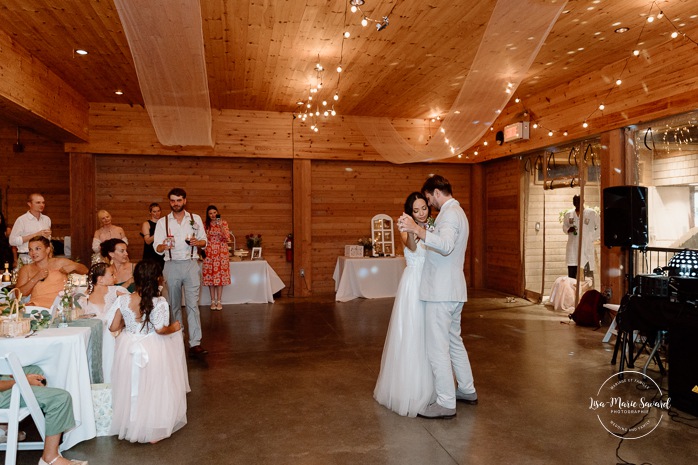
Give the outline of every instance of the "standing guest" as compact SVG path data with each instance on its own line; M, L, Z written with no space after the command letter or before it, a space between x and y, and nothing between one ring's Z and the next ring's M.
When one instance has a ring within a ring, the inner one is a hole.
M50 257L50 241L43 236L36 236L28 241L28 248L31 261L19 270L16 288L24 295L30 295L30 305L34 305L47 308L51 307L55 299L64 288L67 277L70 273L85 274L89 271L85 266L66 258L56 258Z
M133 292L135 288L133 274L135 265L130 262L127 250L127 243L121 239L109 239L101 244L101 255L110 263L114 277L115 285L125 287L129 292Z
M223 286L231 284L230 273L229 253L227 243L230 237L230 233L227 222L221 219L217 207L211 205L207 207L206 216L205 228L207 239L206 256L203 263L203 285L208 286L211 298L210 310L223 310L221 301Z
M144 241L143 260L149 260L157 262L164 268L164 257L156 252L154 248L154 234L157 222L161 216L161 206L157 203L151 203L149 206L149 210L150 218L142 224L140 233Z
M592 276L595 269L594 248L594 241L599 238L599 223L598 216L594 210L590 208L584 208L582 217L583 223L581 238L582 242L581 247L581 260L579 256L580 226L580 195L573 195L573 208L565 213L563 223L563 232L567 233L568 239L566 250L566 261L568 268L568 277L577 279L578 267L581 262L585 276Z
M92 261L94 263L100 261L100 244L108 240L114 238L123 240L128 245L128 240L122 227L112 225L112 218L109 212L105 210L101 210L96 214L101 227L96 230L93 237L92 248L94 253Z
M403 213L398 222L400 231L411 233L423 241L427 249L419 295L421 300L425 301L426 345L427 355L433 371L436 400L420 412L419 416L432 419L456 417L456 401L475 405L478 400L469 359L461 337L461 312L467 297L466 283L463 268L469 230L468 220L458 201L452 197L452 185L442 176L436 175L425 181L422 191L430 205L439 211L432 232L419 226L410 215ZM457 386L453 384L455 375Z
M4 263L8 263L10 268L14 267L15 258L13 249L9 242L9 231L4 214L0 213L0 274L4 269Z
M11 245L17 248L18 258L24 264L30 263L28 244L29 240L38 235L42 236L50 241L51 237L51 222L50 218L42 213L45 207L44 197L38 193L33 193L28 196L28 203L29 208L28 212L17 218L11 231L9 241Z
M33 392L39 406L44 413L45 425L45 436L43 452L38 464L43 465L88 465L87 461L68 460L60 455L59 449L61 434L70 430L75 427L75 422L71 394L64 390L45 386L47 381L40 368L36 366L29 365L24 368L26 379ZM16 380L3 376L0 380L0 408L6 409L10 407L12 387L16 384Z
M206 247L207 243L204 227L200 216L186 211L186 192L180 188L174 188L167 194L172 212L157 222L154 241L156 245L156 252L164 256L165 263L164 270L164 276L167 284L170 308L173 318L182 323L181 297L183 287L186 301L187 321L187 329L189 336L189 355L195 357L204 355L209 352L201 346L202 333L198 303L201 282L198 261L198 247Z
M108 316L111 331L122 331L117 338L112 377L112 402L113 414L110 433L133 442L156 442L168 437L187 423L186 412L187 408L186 393L190 391L180 321L169 324L170 316L167 301L158 294L163 272L156 262L142 261L136 266L135 273L136 289L134 293L118 297Z

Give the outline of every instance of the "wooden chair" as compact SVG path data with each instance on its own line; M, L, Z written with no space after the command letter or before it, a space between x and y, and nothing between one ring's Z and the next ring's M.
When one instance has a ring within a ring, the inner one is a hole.
M0 375L12 375L16 383L11 390L11 398L9 408L0 409L0 423L8 423L7 442L0 445L0 450L6 450L5 465L14 465L16 462L17 450L43 450L45 435L45 419L16 354L11 352L0 356ZM41 436L42 441L18 443L19 422L23 420L31 415L36 426ZM20 406L20 400L24 401L25 407Z

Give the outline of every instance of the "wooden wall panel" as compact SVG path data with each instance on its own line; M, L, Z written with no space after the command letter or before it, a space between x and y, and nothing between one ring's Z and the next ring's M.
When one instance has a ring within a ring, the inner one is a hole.
M442 174L453 184L454 197L459 200L468 216L470 212L470 167L436 164L395 165L377 162L350 163L333 161L313 161L312 166L312 219L313 295L333 293L335 284L332 278L338 255L343 255L345 245L356 244L359 238L370 237L370 220L375 214L385 213L396 219L402 212L405 199L410 192L421 189L422 184L429 174ZM466 279L470 278L470 253L466 253Z
M498 290L516 295L523 295L522 254L520 234L521 228L521 209L520 204L521 192L520 185L521 173L518 160L511 158L492 162L486 164L484 169L485 187L485 207L484 218L486 235L484 239L485 255L485 284L487 288Z
M27 195L38 190L44 195L46 203L45 214L51 217L53 236L60 237L70 234L69 173L68 155L64 153L62 144L25 130L20 133L21 141L25 148L23 153L13 153L13 145L17 139L17 127L0 121L0 185L2 201L2 211L6 216L8 223L12 224L16 218L27 211Z
M187 193L187 209L205 218L206 207L211 203L216 206L236 237L238 248L246 248L245 235L255 232L262 235L263 256L288 286L290 282L291 265L285 261L284 239L292 230L292 199L291 172L292 164L290 160L219 158L199 157L118 156L100 155L96 157L96 196L95 211L106 208L112 215L114 224L124 227L129 240L129 254L134 262L142 257L143 241L139 234L141 224L148 218L148 205L152 202L160 202L163 212L171 212L166 195L172 187L183 187ZM95 214L92 232L98 226Z

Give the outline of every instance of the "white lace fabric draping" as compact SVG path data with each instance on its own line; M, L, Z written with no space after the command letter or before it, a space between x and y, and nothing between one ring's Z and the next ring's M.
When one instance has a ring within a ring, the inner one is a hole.
M567 0L498 0L470 69L458 95L441 126L442 131L438 131L425 146L414 148L400 136L388 118L371 118L359 117L351 118L378 153L387 160L396 164L439 160L452 157L472 147L490 127L524 78L549 33L566 4Z
M199 0L114 0L134 61L141 91L145 105L158 139L164 146L213 146L212 121L204 48L202 21Z

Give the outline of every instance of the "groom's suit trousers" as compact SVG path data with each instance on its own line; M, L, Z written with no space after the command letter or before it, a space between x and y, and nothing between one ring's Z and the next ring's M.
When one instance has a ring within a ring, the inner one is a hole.
M457 387L464 393L475 392L473 376L469 359L461 337L461 313L464 302L426 302L425 316L426 328L426 346L428 358L434 374L434 385L437 396L437 403L446 408L455 408L456 404L455 392ZM453 376L455 372L458 387L453 384Z

